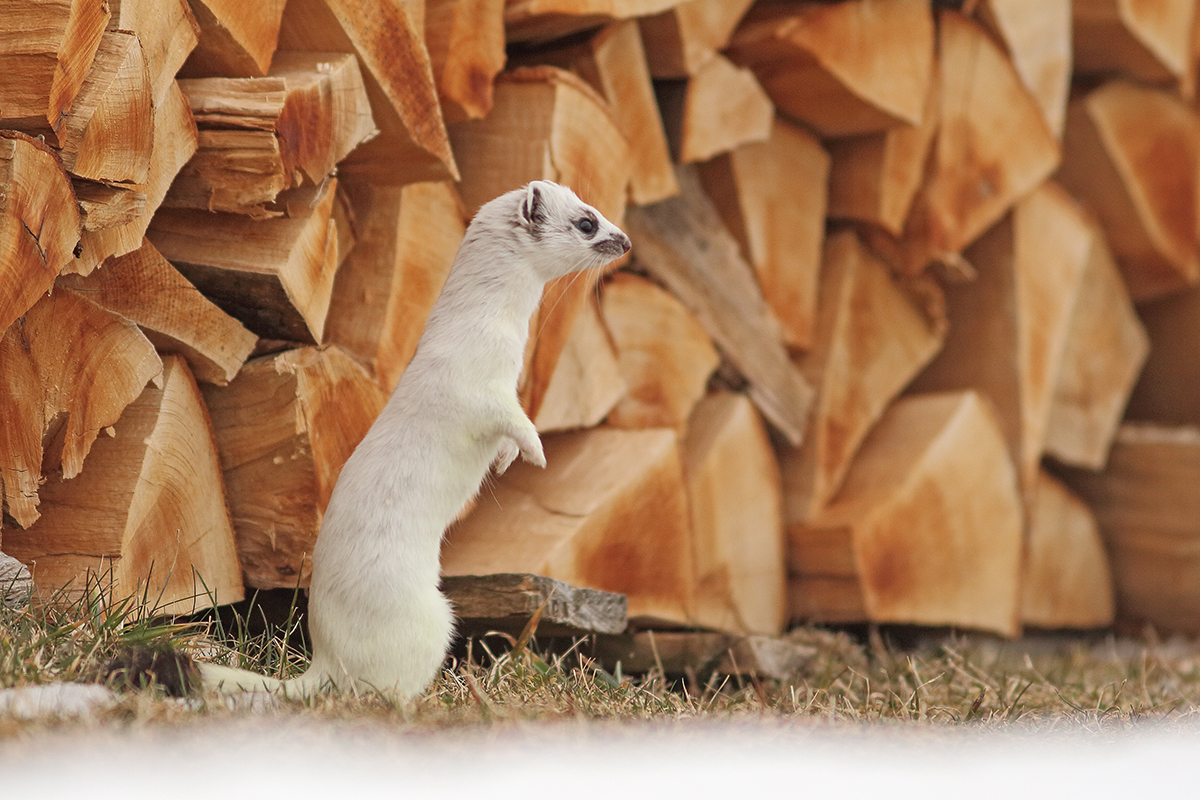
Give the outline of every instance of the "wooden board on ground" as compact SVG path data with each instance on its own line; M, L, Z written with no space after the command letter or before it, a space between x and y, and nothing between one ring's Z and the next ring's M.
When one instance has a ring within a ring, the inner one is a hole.
M750 142L761 142L769 139L775 107L750 69L735 64L717 53L696 72L685 80L660 82L657 87L657 99L673 154L682 163L701 162Z
M200 31L197 47L189 56L180 73L185 77L258 77L266 74L270 67L277 46L281 19L287 0L259 0L250 4L240 0L189 0Z
M1087 505L1043 469L1039 474L1031 501L1022 587L1021 617L1024 624L1044 629L1065 628L1074 629L1103 628L1112 624L1114 617L1114 594L1108 558L1095 519Z
M146 235L153 245L190 281L223 310L261 337L308 343L322 342L336 270L350 248L350 230L337 191L337 181L333 178L319 186L291 190L281 201L286 215L260 221L240 214L207 212L189 209L163 209L156 215Z
M221 311L189 282L147 241L133 253L111 259L89 276L64 276L57 282L60 288L76 292L103 308L136 322L158 351L183 356L197 380L224 385L235 376L255 346L258 339L236 320Z
M822 137L837 137L881 131L902 123L914 124L920 122L934 61L934 26L929 4L923 0L851 0L839 3L761 4L752 10L733 37L728 51L733 61L752 67L777 108L814 128Z
M993 402L1023 488L1031 490L1044 448L1059 373L1071 328L1072 315L1093 246L1092 227L1077 205L1057 186L1048 182L1022 200L1003 223L994 227L965 253L977 270L977 280L945 288L949 328L943 349L913 384L917 391L973 389L985 394Z
M624 595L598 590L578 587L554 579L532 574L509 573L502 574L444 576L440 588L448 599L457 620L456 631L459 635L479 635L493 630L519 635L536 615L535 635L543 636L580 636L592 634L619 634L627 627L627 604Z
M695 556L697 625L737 633L780 634L787 620L786 595L786 572L779 468L766 430L753 404L744 395L722 392L707 396L693 411L682 446Z
M824 238L830 159L816 138L797 126L776 118L772 125L770 138L765 142L745 144L698 167L701 181L729 230L740 243L744 257L753 265L764 297L781 326L786 346L793 349L806 350L812 343L822 242Z
M384 396L370 375L349 356L333 347L295 349L249 361L227 387L205 386L204 397L210 412L246 585L262 589L307 587L311 573L311 555L323 513L341 468L384 405Z
M1142 371L1149 352L1160 365L1171 361L1172 346L1187 348L1188 337L1172 335L1156 341L1152 348L1099 226L1092 226L1091 246L1071 320L1055 386L1045 442L1046 452L1061 462L1101 470L1107 459L1108 451L1129 402L1140 373L1145 376L1154 373ZM1186 358L1167 368L1168 384L1181 377L1181 386L1196 386L1183 377L1188 369L1195 369L1193 380L1200 380L1200 352L1194 360ZM1169 398L1172 392L1164 384L1152 390L1154 398ZM1190 388L1178 396L1196 397ZM1149 321L1153 312L1146 308L1142 312ZM1195 421L1200 424L1200 412Z
M335 276L324 338L355 355L370 367L384 391L391 393L413 354L429 313L439 295L465 230L459 197L450 183L415 183L400 188L355 180L343 183L354 215L355 245Z
M450 529L442 548L442 570L445 575L533 572L573 584L627 595L629 616L686 624L692 620L694 607L693 560L686 498L676 434L664 429L629 431L600 428L544 438L547 466L544 470L517 462L482 495L472 513Z
M68 600L98 588L109 602L146 598L148 616L190 612L243 599L242 581L212 433L198 387L182 359L169 356L164 360L162 375L127 406L108 434L95 442L85 470L71 480L54 473L42 484L41 518L26 530L8 530L4 540L5 551L30 566L38 596L44 601L54 596Z
M32 306L53 284L59 273L73 261L73 252L80 241L82 222L69 179L62 169L55 154L48 146L21 134L9 132L0 135L0 330L6 329Z
M782 681L795 680L818 652L816 648L784 638L756 635L742 636L711 632L641 631L625 635L597 637L594 654L609 671L616 671L618 663L623 674L635 674L659 671L669 677L703 678L710 674L753 677Z
M1070 103L1064 138L1064 159L1055 179L1098 216L1134 301L1143 301L1200 282L1200 116L1181 100L1167 92L1119 80L1104 85Z
M1008 636L1019 634L1023 515L1018 480L1000 430L985 398L974 392L910 395L893 404L864 442L838 494L818 516L806 522L788 519L791 610L793 618L833 622L867 621L977 628Z
M0 419L0 480L3 484L5 512L24 528L38 520L39 484L43 472L59 471L68 480L79 474L99 433L116 422L125 408L141 394L148 381L161 372L162 364L152 345L132 321L111 313L73 292L56 292L41 299L0 337Z
M737 243L725 229L715 208L707 197L694 170L682 169L679 174L681 196L629 211L627 226L639 263L672 291L700 320L720 350L749 383L748 392L768 420L793 444L799 445L813 399L813 389L789 361L778 324L765 303L750 266L739 254Z
M1089 505L1095 516L1109 554L1115 588L1118 619L1133 626L1151 625L1162 633L1179 632L1191 635L1200 634L1200 494L1196 490L1200 476L1200 430L1192 426L1173 427L1142 423L1125 423L1118 432L1105 472L1071 469L1063 472L1066 483Z
M622 428L672 427L682 436L694 406L703 396L710 377L721 361L701 323L681 302L664 289L641 277L621 272L605 285L601 300L604 322L615 346L619 369L629 392L617 404L608 418L608 424Z
M802 446L780 453L784 479L784 502L791 519L807 519L818 513L837 491L861 442L895 397L940 350L945 336L945 320L928 318L878 258L866 250L852 231L842 231L827 239L821 273L817 328L811 351L794 360L803 375L817 388L817 399Z
M290 0L285 7L279 38L279 49L354 53L358 57L379 135L359 148L338 168L342 174L356 173L376 182L400 185L414 182L451 180L459 177L443 119L428 53L424 43L424 30L418 30L400 0L378 0L366 4L353 0Z

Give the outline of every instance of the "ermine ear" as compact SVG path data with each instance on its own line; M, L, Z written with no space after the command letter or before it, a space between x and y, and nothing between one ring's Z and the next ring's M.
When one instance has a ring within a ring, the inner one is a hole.
M544 199L537 183L530 183L527 188L525 196L522 201L520 209L520 216L523 224L531 233L544 222L546 218L544 206Z

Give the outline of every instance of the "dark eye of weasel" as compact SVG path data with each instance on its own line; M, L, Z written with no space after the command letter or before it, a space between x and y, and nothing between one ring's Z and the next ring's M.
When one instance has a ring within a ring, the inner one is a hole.
M575 223L576 227L584 234L589 237L595 233L597 229L597 224L594 219L587 217L579 218Z

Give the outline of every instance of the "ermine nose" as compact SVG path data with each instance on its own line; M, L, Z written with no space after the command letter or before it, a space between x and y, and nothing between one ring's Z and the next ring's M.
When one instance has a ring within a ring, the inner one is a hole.
M618 233L616 237L615 237L620 244L622 249L622 254L627 253L631 248L631 243L628 237L623 233Z

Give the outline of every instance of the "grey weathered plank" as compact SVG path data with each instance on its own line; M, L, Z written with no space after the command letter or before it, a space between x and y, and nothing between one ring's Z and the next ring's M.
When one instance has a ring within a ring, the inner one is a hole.
M615 634L625 630L627 623L627 606L625 595L573 586L547 577L528 574L495 574L479 576L444 576L441 587L449 599L459 622L459 631L472 633L494 630L519 633L541 606L545 605L538 623L537 633L544 636L580 635L595 633Z

